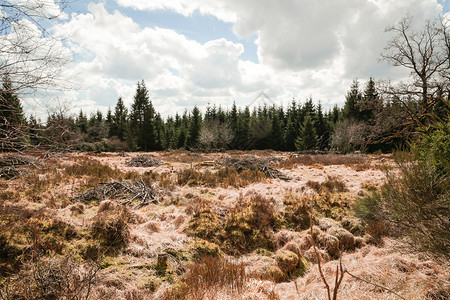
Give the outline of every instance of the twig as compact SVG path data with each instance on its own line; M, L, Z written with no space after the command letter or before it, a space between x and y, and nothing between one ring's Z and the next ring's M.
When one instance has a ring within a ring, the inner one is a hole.
M393 294L402 299L406 300L406 298L402 297L402 296L392 290L388 288L375 283L371 282L360 277L356 276L352 274L347 270L343 271L348 274L350 276L356 279L364 282L371 285L378 287L387 291Z

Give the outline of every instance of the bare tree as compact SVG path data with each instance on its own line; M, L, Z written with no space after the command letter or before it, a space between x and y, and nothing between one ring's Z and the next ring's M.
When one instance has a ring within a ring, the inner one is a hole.
M232 130L229 125L225 123L221 123L216 120L211 120L209 121L205 121L200 131L199 141L203 148L207 150L216 149L220 149L218 148L224 149L233 141L234 135Z
M420 124L425 116L441 96L449 90L449 71L450 64L449 60L450 56L448 22L442 19L438 21L426 21L424 28L417 32L413 27L413 18L409 16L401 20L398 24L388 27L386 31L394 34L393 38L389 41L381 58L396 66L400 66L411 70L411 83L402 83L396 86L390 86L386 91L388 95L392 96L398 101L402 102L414 98L420 101L420 110L413 116Z
M31 0L27 1L0 1L0 74L9 74L14 92L31 93L39 89L46 89L59 87L65 82L66 65L71 59L71 54L64 45L61 35L57 34L55 29L59 21L63 19L65 15L62 10L66 7L66 0Z
M71 53L65 45L62 36L57 33L58 24L66 16L63 11L66 6L67 0L13 0L0 2L0 74L2 85L0 92L0 149L7 150L19 150L28 144L30 132L24 119L19 122L12 120L11 116L22 114L20 105L11 105L11 99L33 94L38 91L51 90L59 90L68 88L68 70L66 66L72 59Z

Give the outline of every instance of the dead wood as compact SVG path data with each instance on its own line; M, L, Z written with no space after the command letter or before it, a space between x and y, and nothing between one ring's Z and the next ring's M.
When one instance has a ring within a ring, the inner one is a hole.
M262 172L269 178L276 178L287 181L292 179L286 175L278 170L271 167L268 164L274 160L270 158L263 159L250 155L246 155L241 158L233 157L228 157L223 160L221 164L226 167L233 168L240 172L244 170L251 170L249 171L257 170Z
M79 202L88 203L94 201L100 201L107 198L114 200L125 200L120 203L122 205L130 205L137 201L139 202L133 206L139 208L154 202L160 203L159 202L161 195L161 191L157 185L151 185L142 180L139 181L131 182L122 181L124 182L117 182L101 183L99 187L87 191L71 198L71 202Z
M0 156L0 178L10 179L16 177L25 175L27 171L18 167L25 166L36 166L40 165L39 161L32 157L19 154L7 154Z
M159 166L165 163L159 160L154 158L151 155L143 154L136 157L131 158L131 160L127 162L127 165L131 167L152 167Z
M38 160L32 157L19 154L8 154L0 156L0 167L6 167L27 166L32 165L36 166L40 164L39 163Z
M0 170L0 178L11 179L15 177L18 177L25 174L26 173L25 171L14 166L7 166L5 167L1 167Z

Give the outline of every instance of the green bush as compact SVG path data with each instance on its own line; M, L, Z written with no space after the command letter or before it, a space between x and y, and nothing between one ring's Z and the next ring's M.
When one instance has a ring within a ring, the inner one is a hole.
M415 143L411 145L411 153L401 153L396 155L397 171L387 172L387 179L381 190L359 200L354 207L355 214L369 223L384 221L388 223L390 229L395 230L400 236L404 236L409 244L413 249L448 258L450 257L450 181L448 175L450 168L450 123L448 119L439 121L424 129L425 135Z

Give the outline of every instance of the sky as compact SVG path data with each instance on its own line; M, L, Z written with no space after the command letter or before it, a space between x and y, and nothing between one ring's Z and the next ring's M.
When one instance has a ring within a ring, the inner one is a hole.
M131 106L138 81L144 80L152 103L164 117L192 109L195 104L203 110L208 103L228 108L234 102L241 106L258 104L259 98L266 103L286 106L294 99L302 103L311 96L315 103L320 101L325 108L344 104L346 94L353 79L357 78L363 86L370 76L376 79L403 80L409 72L380 61L380 55L391 36L384 29L410 14L419 27L424 20L446 15L450 17L450 0L196 0L74 0L65 11L66 16L54 30L68 37L65 44L73 56L72 64L74 89L57 95L58 103L68 103L73 111L93 112L98 109L105 112L109 107L114 108L118 97L122 97L126 105Z

